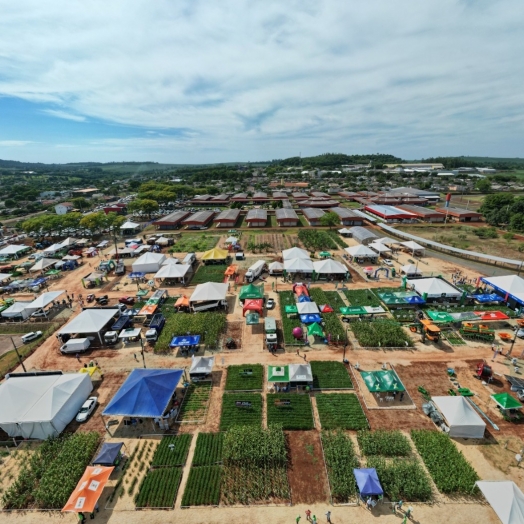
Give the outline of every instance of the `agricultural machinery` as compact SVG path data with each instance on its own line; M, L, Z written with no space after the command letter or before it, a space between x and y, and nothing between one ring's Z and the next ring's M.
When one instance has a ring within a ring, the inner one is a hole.
M486 324L477 324L465 322L460 329L460 333L463 338L467 338L490 343L494 341L495 337L495 333L493 329L489 328Z
M493 377L493 372L491 367L489 366L484 362L481 362L477 364L476 371L476 376L479 380L483 380L487 382L491 381Z
M431 320L425 319L421 319L419 322L410 326L410 330L414 333L419 332L422 334L422 342L424 343L426 339L429 339L430 341L438 343L441 337L441 331L439 327L434 324Z

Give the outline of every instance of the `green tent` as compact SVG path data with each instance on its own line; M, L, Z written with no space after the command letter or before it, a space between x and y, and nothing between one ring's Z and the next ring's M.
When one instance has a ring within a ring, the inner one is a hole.
M289 382L289 366L273 366L269 365L268 368L268 382Z
M364 309L363 307L340 307L339 309L342 314L347 315L362 315L367 313Z
M390 392L397 391L401 392L406 390L396 373L392 370L379 370L381 371L361 372L361 375L369 391L373 393L376 392Z
M45 275L52 276L52 275L56 275L61 273L61 271L56 269L54 269L45 273Z
M286 305L285 308L285 313L287 314L291 314L298 313L298 310L296 305Z
M253 284L249 284L245 286L242 286L240 291L239 298L240 300L253 299L263 299L264 295L263 284L259 286Z
M324 258L331 257L331 254L330 253L326 251L323 251L319 253L319 256Z
M259 324L260 315L258 313L254 312L249 312L251 313L246 314L246 325L255 325Z
M521 409L523 406L513 397L507 393L502 393L498 394L494 394L490 396L501 408L505 410L514 409Z
M388 292L390 293L379 293L378 295L383 302L387 305L396 304L405 304L406 302L405 298L399 297L396 293L392 293Z
M454 318L449 314L445 312L441 312L432 310L428 310L427 312L426 310L427 315L435 322L454 322Z
M321 327L317 322L313 323L308 327L308 335L310 335L323 336L323 332Z

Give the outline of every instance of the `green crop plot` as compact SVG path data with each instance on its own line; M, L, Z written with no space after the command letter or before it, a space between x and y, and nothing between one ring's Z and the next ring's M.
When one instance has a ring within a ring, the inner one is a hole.
M178 467L165 467L167 468L150 469L142 482L138 493L135 499L136 508L172 508L174 504L182 475L182 468Z
M284 430L308 430L314 428L314 423L310 397L307 395L292 394L274 394L267 396L267 424L281 424Z
M187 389L181 408L179 419L182 422L190 421L195 422L203 422L206 414L212 389L212 381L203 381L190 385Z
M353 430L364 429L369 427L367 419L363 411L357 396L352 393L333 393L331 394L317 394L315 397L321 425L323 429L342 429Z
M359 431L357 435L358 443L361 450L364 455L379 455L387 457L391 457L408 456L411 452L411 447L409 441L405 435L398 431L376 430L378 431Z
M212 466L222 461L222 455L224 435L223 433L199 433L197 439L195 451L193 458L192 466Z
M348 300L351 306L355 307L360 306L368 306L377 307L382 305L380 299L370 290L342 290Z
M226 391L243 391L262 390L263 386L263 366L259 364L247 364L245 365L236 365L228 366L226 383L225 388Z
M163 437L154 454L151 466L153 467L174 466L181 466L185 464L192 438L192 434L183 434L179 435Z
M261 426L262 422L262 396L257 393L225 393L222 398L222 409L220 426L220 430L223 431L236 426ZM236 403L249 403L248 405L244 404L244 407Z
M353 385L347 369L342 363L330 361L310 361L313 375L313 387L316 389L336 389L353 388Z
M206 505L218 505L220 501L220 493L222 473L222 466L204 466L200 467L192 467L190 471L182 500L182 507Z
M202 265L196 270L195 274L191 280L191 284L198 284L210 282L223 283L225 277L224 273L228 266L224 264L225 265L212 265L206 266Z

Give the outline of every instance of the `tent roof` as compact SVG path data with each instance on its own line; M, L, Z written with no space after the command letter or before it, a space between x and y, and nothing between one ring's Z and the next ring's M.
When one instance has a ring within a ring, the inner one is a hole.
M276 366L268 365L268 382L289 382L289 366Z
M165 256L161 253L146 252L135 261L132 265L134 266L138 266L142 264L148 264L152 263L161 264L165 261Z
M338 230L338 233L343 234L351 234L351 231L347 228L343 228Z
M55 243L48 247L43 250L44 253L54 253L61 250L64 246L63 247L61 243Z
M361 376L370 392L380 392L401 391L405 391L405 388L394 370L379 370L379 371L361 372Z
M381 243L377 242L374 242L369 244L369 247L378 252L381 253L391 252L391 250L385 245Z
M497 394L492 394L491 397L502 409L519 409L523 407L521 403L519 402L513 397L507 393L501 393Z
M120 229L135 229L140 227L140 224L135 222L127 221L121 227L120 225Z
M400 267L401 271L405 273L406 275L415 274L422 274L414 264L408 264Z
M270 263L268 267L269 271L282 270L284 269L284 265L282 263L278 262L275 261L275 262Z
M299 314L317 314L320 312L316 303L314 302L301 302L297 303L297 310Z
M430 398L432 401L447 421L449 426L481 426L486 427L485 423L473 409L464 397L460 396L438 396Z
M284 260L284 269L289 272L311 272L315 269L313 267L313 263L310 259L300 258L294 258L290 259Z
M289 378L290 382L313 382L313 376L311 366L308 362L307 364L288 364L289 372Z
M425 293L432 297L441 297L443 293L447 296L461 297L462 292L457 289L440 278L433 277L431 278L426 278L411 280L408 282L413 285L415 290L421 295Z
M239 299L242 300L254 298L258 298L262 299L264 297L264 293L263 284L258 286L251 283L241 287L239 295Z
M221 260L225 259L229 256L229 252L226 250L221 249L217 248L213 248L202 255L202 260Z
M0 273L0 282L9 278L11 278L11 274L7 273Z
M68 237L63 241L59 244L63 247L67 247L75 245L78 241L78 240L72 237Z
M13 304L8 308L4 310L1 314L3 317L15 316L18 314L23 312L28 307L30 303L28 302L16 302Z
M383 491L375 468L362 468L360 469L354 469L353 471L361 496L383 495Z
M163 265L159 270L154 276L154 278L182 278L188 273L192 266L185 264L169 264L167 265Z
M293 248L287 249L282 251L283 259L285 261L291 259L310 259L310 257L309 253L305 250L300 248L294 247Z
M317 322L313 322L315 323L310 324L307 331L309 336L310 335L323 336L323 333L322 328Z
M263 299L249 299L244 302L243 309L243 313L245 317L246 310L247 311L254 311L258 312L262 314L264 306L263 303Z
M88 466L76 486L62 510L62 512L88 512L92 514L95 510L96 505L114 469L113 465L109 467L101 466Z
M202 301L221 300L225 300L228 289L228 284L222 283L217 283L210 282L206 283L197 285L193 293L190 298L190 302Z
M477 481L476 484L482 492L484 496L500 519L503 524L520 524L524 523L524 495L515 483L511 481Z
M312 264L316 273L329 274L345 274L349 271L345 266L338 262L334 260L330 259L325 260L317 261Z
M347 252L352 256L377 257L377 253L368 247L362 244L358 244L360 245L353 246L346 248L344 248L346 252Z
M119 309L86 309L77 316L60 330L59 334L93 333L97 333L103 329L112 319L117 313Z
M215 358L214 356L210 357L196 356L193 355L189 373L205 373L207 374L211 373L214 366Z
M190 305L189 300L189 298L185 295L181 295L177 300L174 306L177 307L184 306L188 307Z
M41 271L57 263L59 261L55 259L43 258L41 258L40 260L33 265L30 269L31 273L33 271Z
M177 258L173 257L168 257L162 262L162 266L173 265L179 264L180 262Z
M113 443L105 442L99 452L95 458L92 462L93 465L99 465L108 466L113 465L118 456L121 449L124 444L123 442Z
M238 242L238 238L237 238L233 236L229 236L225 241L225 243L229 243L236 244Z
M131 373L104 410L103 415L152 418L162 416L169 404L173 394L183 374L183 369L147 369L135 368Z
M425 250L425 248L419 244L414 241L408 241L404 242L401 242L401 245L408 248L408 249L415 250Z
M504 294L507 293L524 305L524 280L522 277L515 275L506 275L508 276L484 277L481 280Z
M44 308L59 296L65 292L64 290L57 290L59 291L54 291L42 293L39 297L25 307L28 309L37 309Z
M28 248L30 247L23 245L9 245L4 247L4 248L0 250L0 256L9 255L14 255L22 251L30 249Z
M374 241L377 243L385 244L386 245L390 245L399 243L399 241L394 239L390 237L383 237L376 240Z

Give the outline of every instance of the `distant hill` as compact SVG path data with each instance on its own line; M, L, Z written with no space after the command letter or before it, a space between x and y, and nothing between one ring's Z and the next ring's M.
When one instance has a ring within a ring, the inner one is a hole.
M385 163L402 163L402 159L390 154L351 155L336 153L328 153L311 157L293 157L281 160L273 160L272 164L290 167L306 166L332 168L347 164L367 164L371 162L375 165L381 165Z

